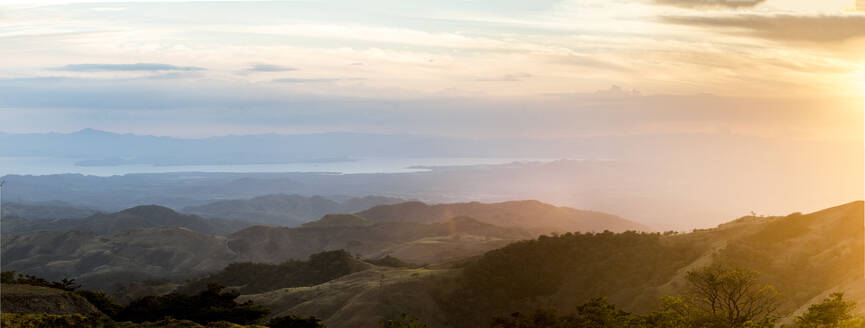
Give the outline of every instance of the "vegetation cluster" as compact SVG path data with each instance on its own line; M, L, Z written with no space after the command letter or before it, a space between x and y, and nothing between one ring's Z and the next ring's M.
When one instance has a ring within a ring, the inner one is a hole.
M241 295L235 291L226 291L223 286L213 283L209 284L206 289L196 294L190 295L175 293L159 296L146 296L138 298L125 306L119 305L103 291L77 290L78 286L74 284L74 279L65 279L61 282L52 282L33 276L17 274L13 271L2 272L3 284L22 284L60 289L77 294L95 306L104 315L98 317L81 315L21 314L3 313L1 326L18 328L33 327L198 327L205 325L209 327L234 327L245 325L285 328L320 328L325 326L316 317L285 316L273 318L267 321L262 320L271 312L267 309L256 305L251 301L239 303L234 300Z
M463 327L477 327L496 314L519 312L545 305L553 305L573 307L594 297L614 295L614 303L621 304L631 299L648 307L656 302L657 297L644 297L657 294L653 287L670 280L680 267L692 262L707 249L704 245L676 239L662 238L662 234L629 232L621 233L604 232L600 233L567 233L562 235L542 236L535 240L521 241L487 253L475 262L467 265L451 293L438 295L439 304L453 317L452 321Z
M312 254L307 261L290 260L279 264L258 263L246 262L230 264L220 271L190 282L181 287L177 292L184 293L193 293L203 290L210 284L217 284L225 286L232 286L234 290L242 294L252 294L285 288L311 286L322 283L362 270L361 264L353 258L351 254L343 250L336 250Z

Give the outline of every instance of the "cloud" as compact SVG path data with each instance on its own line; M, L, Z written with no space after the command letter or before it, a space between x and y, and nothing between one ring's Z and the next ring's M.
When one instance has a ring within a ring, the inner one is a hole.
M89 9L92 11L103 12L113 12L124 11L128 8L120 7L95 7L97 8L93 8Z
M640 96L641 92L634 88L629 91L617 85L612 85L609 89L603 90L597 90L594 95L606 97L623 97Z
M205 74L200 72L173 72L169 73L154 74L147 76L141 77L138 79L151 80L171 80L182 79L197 78L201 78L205 76ZM135 80L134 78L129 80Z
M533 74L523 73L518 74L510 74L492 78L482 78L474 79L474 81L487 82L511 82L522 81L533 77Z
M690 8L747 8L754 7L766 1L767 0L655 0L656 4Z
M326 83L342 81L355 81L366 80L362 78L281 78L279 79L275 79L271 82L280 83Z
M271 64L252 64L245 70L248 72L277 72L296 71L296 68L277 65Z
M628 69L618 64L583 55L569 55L567 56L555 56L551 61L552 63L572 66L576 66L595 69L601 69L613 71L627 71Z
M239 83L220 80L204 80L191 84L181 80L58 78L0 78L0 120L12 122L6 126L54 126L67 128L89 126L132 126L138 129L157 129L220 131L224 127L247 131L296 131L366 131L481 137L499 136L557 137L639 133L708 131L722 126L758 134L784 136L788 133L806 137L810 135L853 136L861 138L862 102L839 105L837 98L815 103L798 99L751 99L696 95L639 95L630 88L613 88L595 93L550 95L533 98L494 99L480 96L416 94L401 95L399 90L382 90L373 96L342 95L338 84L318 84L307 81L286 83L306 83L315 93L304 90L304 85L269 85L265 83Z
M865 37L865 15L856 14L807 16L801 15L766 15L745 14L732 16L665 16L661 18L665 23L680 25L685 25L722 30L734 34L743 34L771 40L784 41L836 42Z
M114 71L196 71L205 70L205 68L190 66L178 66L166 64L152 63L137 63L133 64L72 64L54 68L54 70L64 71L85 72Z

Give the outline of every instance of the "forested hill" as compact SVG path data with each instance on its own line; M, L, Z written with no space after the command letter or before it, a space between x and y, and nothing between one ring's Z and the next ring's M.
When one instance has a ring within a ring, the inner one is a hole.
M729 267L739 267L760 272L760 280L775 287L780 293L782 313L790 314L832 290L846 290L853 296L864 297L861 282L863 275L863 202L858 201L805 215L796 213L783 217L744 217L713 229L700 230L685 234L609 233L589 234L571 233L515 243L490 252L466 267L454 287L440 297L440 305L449 316L452 324L464 327L484 326L492 316L502 316L515 312L528 313L541 306L558 308L567 312L594 297L606 297L612 302L630 311L643 312L657 309L659 296L678 294L686 285L686 272L714 264Z
M455 218L447 222L428 224L405 222L379 222L368 225L334 225L329 215L311 226L297 228L253 226L229 235L220 235L205 233L178 226L181 222L165 222L159 226L102 234L90 231L41 231L28 234L4 236L2 240L2 263L4 270L14 270L54 280L70 277L75 278L87 288L111 289L115 284L150 278L177 278L219 270L233 262L280 263L293 259L298 260L323 251L341 249L364 258L378 258L391 255L408 262L419 264L428 263L432 264L480 255L489 250L502 247L514 241L531 238L531 234L515 228L498 227L468 218ZM169 209L149 209L173 214ZM134 214L143 209L130 209Z

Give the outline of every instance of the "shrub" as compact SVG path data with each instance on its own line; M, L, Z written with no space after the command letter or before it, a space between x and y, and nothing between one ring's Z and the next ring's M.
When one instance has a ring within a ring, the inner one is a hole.
M326 328L326 326L321 323L321 320L313 316L304 318L299 316L291 315L287 316L275 317L268 322L267 326L273 328Z
M191 296L175 293L162 296L146 296L133 301L118 314L116 320L139 322L160 320L167 317L204 323L223 321L227 321L240 324L251 324L268 314L269 310L255 305L250 301L243 303L236 303L235 299L240 295L235 292L223 292L223 287L216 284L209 284L207 290Z

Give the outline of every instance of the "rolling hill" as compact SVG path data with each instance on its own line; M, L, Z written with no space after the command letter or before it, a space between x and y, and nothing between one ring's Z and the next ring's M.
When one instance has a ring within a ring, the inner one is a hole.
M773 217L743 217L717 227L682 234L608 233L543 236L535 240L513 243L462 263L455 268L440 266L422 269L388 268L379 267L345 276L316 286L283 289L240 297L269 307L274 315L290 313L324 318L329 327L351 327L373 325L383 319L398 317L401 312L408 312L437 327L486 327L493 316L532 311L538 307L555 307L566 312L593 297L607 297L613 303L631 312L644 313L657 309L659 296L680 294L686 286L685 277L689 271L713 264L744 267L761 272L761 281L772 285L781 292L783 322L789 323L792 317L832 292L844 291L850 299L859 301L856 313L865 314L865 280L863 276L863 212L865 203L858 201L812 213Z
M404 200L396 198L373 196L350 198L340 202L321 196L303 196L299 195L273 194L246 199L222 200L198 206L185 207L182 212L195 214L207 217L222 218L241 220L263 224L285 226L297 226L308 221L314 220L324 215L334 213L350 213L380 205L397 203Z
M108 290L120 283L158 277L183 277L193 274L218 270L240 257L226 247L226 237L217 235L205 234L181 227L158 227L132 230L101 235L94 232L74 231L47 231L21 235L4 236L2 243L2 265L4 270L13 270L43 277L49 280L58 280L64 278L74 278L87 288Z
M107 234L134 229L172 226L188 228L195 231L210 234L225 234L237 231L252 224L246 222L233 220L215 219L207 219L194 215L181 214L165 207L154 205L139 206L114 213L100 213L79 219L29 220L14 219L11 224L3 226L3 234L20 234L41 231L86 231L101 234Z
M496 226L474 218L458 216L439 223L436 211L402 220L369 219L356 215L331 215L297 228L253 226L228 235L212 235L177 227L148 228L101 235L91 232L42 232L3 238L3 269L11 269L58 279L68 275L78 277L88 288L109 287L114 283L158 277L215 279L247 292L240 300L251 300L272 310L272 316L291 314L322 317L331 328L365 326L409 312L438 327L486 327L491 317L516 312L531 312L539 306L555 307L565 312L594 297L604 297L628 312L644 313L657 309L659 297L684 292L687 272L709 265L737 266L761 272L760 281L773 285L781 294L781 310L787 321L833 291L843 291L858 301L865 293L863 261L865 202L858 201L811 213L769 217L746 216L712 228L685 233L645 233L637 232L565 233L531 239L533 234L517 228ZM387 267L356 261L357 257L370 259L389 256L415 263L430 262L422 267ZM345 249L336 260L297 262L321 251ZM249 277L294 276L298 279L281 283L258 283ZM860 302L857 313L865 313L865 302ZM326 278L309 280L313 275Z
M91 231L45 231L4 237L2 241L2 265L5 270L14 270L55 280L70 277L76 278L87 288L112 289L116 284L151 278L183 278L219 270L234 262L280 263L289 260L298 260L323 251L342 249L365 258L378 258L393 253L399 254L405 261L419 263L441 261L478 255L511 242L532 237L529 233L518 229L497 227L468 218L456 218L450 221L431 224L403 222L381 222L368 225L328 225L296 228L253 226L228 235L219 235L200 232L184 227L150 227L103 234ZM136 213L141 209L135 208L128 211Z

